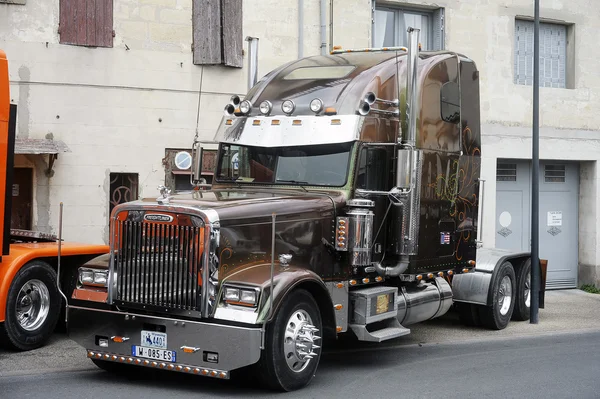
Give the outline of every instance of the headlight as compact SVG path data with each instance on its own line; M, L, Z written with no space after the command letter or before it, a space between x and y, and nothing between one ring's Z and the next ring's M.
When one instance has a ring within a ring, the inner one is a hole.
M266 100L262 102L259 107L260 112L264 115L269 115L272 109L272 103L267 100Z
M247 306L255 307L258 303L258 298L259 296L258 289L252 288L247 288L227 287L227 285L224 289L224 301L231 304Z
M78 273L78 279L80 284L86 286L107 287L108 283L108 270L104 269L79 268Z
M252 107L252 105L249 100L246 100L242 101L239 107L241 113L244 114L248 114L250 111Z
M310 103L310 109L315 113L316 113L320 112L323 108L323 102L318 98L314 98Z
M282 110L284 113L289 115L292 114L295 108L295 106L294 102L290 100L287 100L282 103Z

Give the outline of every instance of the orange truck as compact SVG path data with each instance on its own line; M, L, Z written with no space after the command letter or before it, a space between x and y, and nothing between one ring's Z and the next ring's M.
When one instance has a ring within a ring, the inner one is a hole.
M15 134L16 130L16 106L10 104L8 64L6 54L0 49L0 212L4 213L0 220L0 230L2 251L0 258L0 345L13 350L30 350L44 345L52 334L60 319L63 299L60 295L57 286L57 279L70 282L78 266L99 255L108 253L109 247L105 245L92 245L63 242L53 235L34 231L14 230L10 228Z

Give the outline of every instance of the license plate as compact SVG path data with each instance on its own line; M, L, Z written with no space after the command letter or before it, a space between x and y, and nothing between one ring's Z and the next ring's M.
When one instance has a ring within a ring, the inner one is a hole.
M133 345L132 348L132 356L168 362L176 362L176 353L175 351L160 349L153 348L141 346L137 346Z
M140 345L146 347L162 349L167 349L167 334L159 332L141 330L141 336Z

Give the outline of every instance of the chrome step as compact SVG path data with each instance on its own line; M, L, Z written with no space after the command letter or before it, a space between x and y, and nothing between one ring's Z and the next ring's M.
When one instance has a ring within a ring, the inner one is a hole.
M400 337L410 333L410 329L403 327L396 318L386 319L386 325L384 328L371 332L367 330L367 325L355 324L349 324L352 330L360 341L376 342L380 342Z

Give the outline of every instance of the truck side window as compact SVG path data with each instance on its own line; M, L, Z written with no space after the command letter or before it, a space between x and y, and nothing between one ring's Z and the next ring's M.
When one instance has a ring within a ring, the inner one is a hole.
M390 165L388 164L390 157L388 156L386 148L368 147L363 147L360 152L359 156L356 183L356 188L381 191L385 190L389 190Z

